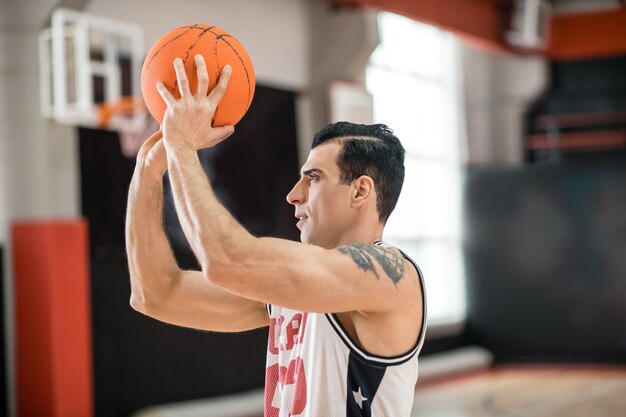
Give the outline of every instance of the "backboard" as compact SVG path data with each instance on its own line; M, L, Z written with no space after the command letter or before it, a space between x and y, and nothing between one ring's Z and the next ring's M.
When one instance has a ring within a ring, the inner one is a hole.
M42 115L59 123L92 127L102 127L101 107L121 102L138 103L137 108L141 108L140 75L144 52L144 39L143 32L139 26L60 7L52 13L51 27L41 31L39 41L40 98Z

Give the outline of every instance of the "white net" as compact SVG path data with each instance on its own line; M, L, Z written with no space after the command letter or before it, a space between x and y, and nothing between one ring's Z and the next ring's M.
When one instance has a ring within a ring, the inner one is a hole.
M128 158L132 158L136 156L141 146L146 139L159 130L160 126L159 124L144 107L139 107L130 112L128 109L119 109L111 114L105 127L108 129L118 131L121 150L123 155Z

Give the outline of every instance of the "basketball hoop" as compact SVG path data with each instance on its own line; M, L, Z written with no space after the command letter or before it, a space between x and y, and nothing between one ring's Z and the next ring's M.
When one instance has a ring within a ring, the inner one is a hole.
M114 102L108 103L101 103L97 105L98 122L97 127L101 129L113 130L118 132L122 154L128 158L132 158L136 156L143 142L160 128L159 124L148 112L144 102L141 98L130 96L126 96Z

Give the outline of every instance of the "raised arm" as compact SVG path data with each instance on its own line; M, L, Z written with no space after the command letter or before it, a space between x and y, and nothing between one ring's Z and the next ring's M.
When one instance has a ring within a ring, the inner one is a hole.
M199 271L181 271L177 265L162 227L163 191L162 182L167 163L160 132L147 139L139 152L129 192L126 223L126 243L131 285L131 306L136 310L159 320L173 324L197 329L228 332L246 330L263 326L269 322L265 306L261 303L238 296L206 280Z
M197 149L217 143L222 136L215 132L229 132L231 127L212 128L211 121L216 108L225 92L230 74L229 67L225 68L215 89L206 97L208 82L204 60L196 58L198 73L198 95L192 96L182 62L175 62L181 98L176 100L161 83L157 86L168 107L164 119L164 141L168 156L168 164L176 208L184 232L200 262L207 280L246 298L306 311L333 312L359 311L384 313L399 309L410 310L413 317L420 312L420 286L416 271L397 250L359 244L332 250L280 239L255 238L244 229L217 200L198 160Z

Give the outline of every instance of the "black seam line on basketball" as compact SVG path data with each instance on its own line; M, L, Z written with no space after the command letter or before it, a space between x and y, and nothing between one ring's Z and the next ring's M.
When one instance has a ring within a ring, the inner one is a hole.
M211 26L204 28L200 25L196 24L197 25L189 26L184 26L180 28L198 29L202 31L208 30L208 31L216 37L219 36L225 36L232 37L231 35L225 34L220 35L215 32L212 31L212 29L218 28L215 26Z
M144 75L147 74L147 71L150 66L152 62L161 51L162 50L171 43L190 32L190 31L195 28L199 26L196 25L189 27L186 27L189 29L173 38L168 41L157 50L152 56L152 57L145 68Z
M193 49L204 35L208 32L209 32L215 35L212 31L210 30L214 28L214 26L203 29L202 31L198 36L194 42L194 43L189 46L184 59L183 58L183 63L186 63L188 59L192 49Z
M192 26L183 26L180 28L198 29L202 31L209 29L213 29L217 27L216 26L212 26L202 27L205 26L200 24L196 24ZM217 36L214 32L210 32L213 34Z
M222 40L230 47L240 61L245 72L248 86L248 103L244 111L244 114L248 110L251 104L251 86L249 74L243 60L237 50L227 41L223 38L227 37L234 38L229 34L218 34L210 30L215 28L215 25L204 29L196 24L192 26L185 26L186 28L193 29L199 29L204 31L208 31L215 36L216 40L215 49L215 60L217 64L217 41ZM218 64L216 73L219 77L219 66Z
M214 32L210 30L216 28L215 26L211 26L206 28L202 28L199 24L195 24L192 26L185 26L181 27L189 30L182 33L171 39L163 45L155 52L150 60L147 65L145 73L147 73L147 69L148 69L152 62L161 50L171 43L190 32L191 30L196 29L203 31L202 35L207 31L208 31L217 37L219 35ZM186 58L185 61L186 63Z
M244 113L248 111L250 104L251 106L251 86L249 74L247 68L248 67L244 64L243 60L238 52L228 41L223 38L227 37L231 37L232 39L232 35L225 34L219 38L221 40L225 42L233 51L239 60L243 67L245 72L248 86L248 104L244 111Z
M214 25L213 27L209 27L204 29L202 29L201 33L197 36L196 40L189 46L183 59L183 65L185 65L193 48L194 48L203 36L208 32L210 32L210 29L214 28ZM174 83L174 88L176 91L179 87L178 82L178 78L177 78Z
M207 30L217 38L219 36L225 37L224 36L228 37L232 37L231 35L225 34L218 34L216 33L211 30L216 28L216 26L212 26L205 28L203 28L198 25L193 25L195 26L185 26L186 28L204 30L202 31Z
M178 35L174 38L169 41L158 50L153 56L147 66L146 71L152 61L156 56L165 46L194 29L198 29L203 31L203 35L207 31L215 36L217 40L222 40L230 47L237 57L242 65L246 76L248 87L248 103L244 111L244 114L248 110L251 104L251 88L250 77L246 66L237 50L227 41L223 38L228 37L233 38L232 35L226 34L218 34L212 31L216 26L212 26L207 28L202 28L199 24L195 24L191 26L183 26L183 28L189 29L183 33ZM217 41L215 47L215 51L217 51ZM217 68L217 72L219 75L219 65ZM217 56L217 52L215 52L215 56Z
M228 37L233 37L228 35L224 35L219 37L216 37L216 41L222 40L225 43L230 47L239 60L243 67L245 72L248 86L248 101L247 99L248 104L244 111L245 112L248 110L251 103L251 87L249 74L246 66L243 60L238 52L228 41L223 38Z

